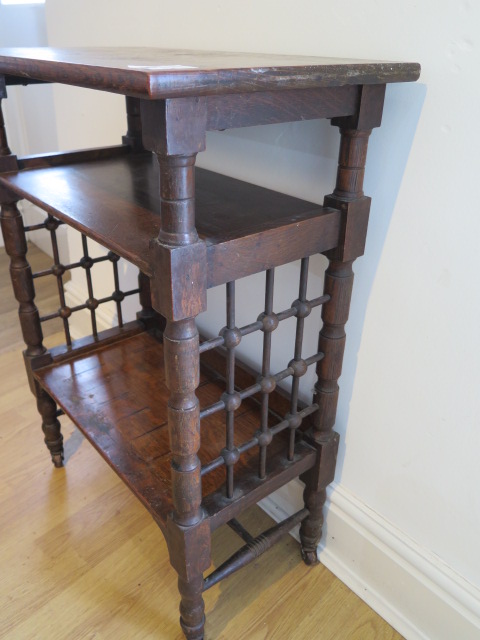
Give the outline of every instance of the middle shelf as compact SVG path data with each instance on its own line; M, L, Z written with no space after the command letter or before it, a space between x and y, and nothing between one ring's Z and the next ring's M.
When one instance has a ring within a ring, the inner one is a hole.
M160 224L159 168L155 157L150 152L132 153L125 147L111 153L111 157L105 157L107 150L92 151L92 160L84 161L87 152L65 154L63 163L61 154L33 161L18 163L28 168L0 176L0 182L16 194L72 226L134 264L149 276L153 275L149 243L158 236ZM207 286L210 287L262 271L312 254L326 251L338 245L341 212L203 169L196 169L196 226L200 237L207 245Z

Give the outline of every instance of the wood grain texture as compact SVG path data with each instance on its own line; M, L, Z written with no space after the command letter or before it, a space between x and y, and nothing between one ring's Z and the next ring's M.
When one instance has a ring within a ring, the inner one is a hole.
M204 119L206 115L204 99L185 98L175 105L148 103L153 109L141 109L143 142L148 149L156 153L160 172L159 192L161 221L158 237L151 243L154 250L154 276L151 281L152 307L166 318L163 340L165 383L168 389L167 411L169 439L172 510L168 517L166 536L171 562L178 574L178 589L180 593L180 625L187 640L204 640L205 608L202 592L204 572L211 563L211 537L208 522L201 506L203 490L199 452L201 445L200 403L196 391L200 383L199 338L195 316L206 308L205 244L199 240L195 225L195 158L205 141Z
M35 376L79 427L163 527L172 508L170 467L171 457L167 420L168 389L165 382L163 346L148 334L143 333L90 354L80 356L73 361L36 371ZM235 515L246 501L240 479L255 474L258 452L254 448L244 454L234 469L239 483L238 504L224 504L221 495L214 494L221 489L225 479L224 469L219 468L203 477L203 496L213 495L207 501L207 512L215 515L213 528ZM269 478L279 487L284 476L289 478L313 465L313 451L300 447L294 464L276 465L276 458L285 458L285 439L280 435L275 437L269 448ZM202 420L202 437L199 455L202 465L218 457L224 445L224 417L222 411ZM235 425L236 445L246 442L254 435L259 423L259 406L247 399L239 410ZM201 407L209 406L218 400L224 389L223 383L211 382L203 375L197 392ZM266 494L261 488L254 495L258 501ZM228 514L222 514L224 506L228 506ZM265 489L265 481L257 484ZM249 489L256 489L246 481Z
M337 205L343 214L341 241L337 248L326 254L330 262L325 274L324 293L330 298L322 307L322 318L323 324L319 337L319 349L325 356L317 365L317 381L315 385L314 400L319 406L313 420L313 429L306 439L319 451L316 468L301 478L305 483L304 501L311 514L301 524L300 535L304 560L308 564L318 563L316 550L321 537L324 519L323 508L326 498L326 488L334 479L339 437L333 430L335 425L339 390L338 380L341 375L346 338L345 325L348 320L354 276L352 268L353 260L363 253L367 231L370 200L363 194L363 182L370 130L340 129L341 136L336 184L333 194L325 198L326 203ZM367 91L365 97L377 123L380 124L384 92L374 92L374 97ZM374 98L378 101L376 105L372 102ZM359 112L363 109L360 103Z
M42 355L46 350L43 344L43 335L40 323L38 310L34 303L35 293L31 268L26 258L27 250L27 243L23 225L23 220L16 204L2 204L0 214L1 225L6 251L10 258L10 273L13 291L18 303L18 315L26 347L26 356L35 356Z
M338 242L340 215L335 210L202 169L196 169L195 202L195 221L199 237L207 244L209 287L317 252L333 248ZM158 167L154 156L148 152L101 160L35 169L2 175L0 183L83 232L132 262L148 275L152 275L150 242L160 232L160 211L161 205ZM102 207L102 216L98 215L99 202ZM232 252L238 258L232 263ZM234 277L232 267L239 270Z
M318 87L414 81L419 78L420 66L416 63L410 63L264 54L121 47L123 48L89 48L66 49L42 48L20 48L0 49L0 73L21 78L26 84L31 79L53 82L58 82L145 98L160 98L227 93L310 88Z
M253 93L218 95L207 97L207 130L220 130L250 126L316 119L342 115L347 116L355 114L358 101L359 88L353 85L347 85L339 87L326 87L319 89L292 90L287 92L271 91L264 91Z
M113 158L127 154L131 151L128 145L124 144L107 147L68 151L37 154L16 159L17 161L19 170L59 166L81 162L86 162L96 160Z
M29 392L21 356L23 345L18 325L12 321L17 307L11 296L5 252L0 248L0 328L0 418L2 445L0 452L0 525L2 532L0 543L0 636L5 640L44 637L61 640L124 638L131 640L178 640L178 595L172 587L176 573L170 565L166 544L155 523L131 493L71 424L64 420L66 467L58 470L48 465L34 401L24 402ZM316 638L367 640L402 640L400 636L323 566L312 571L300 561L297 543L289 536L277 544L273 550L204 594L207 614L206 640L302 640ZM213 533L212 569L219 566L244 543L225 526ZM273 523L258 507L253 507L240 520L255 536ZM37 287L37 302L42 309L51 304L57 294L54 282L44 279ZM50 259L30 245L29 258L35 270L49 267ZM56 342L63 335L54 333L48 338Z
M0 333L4 343L0 350L7 349L9 344L14 344L20 332L18 324L18 304L13 295L11 283L8 277L8 270L10 260L3 247L0 251L0 301ZM36 293L41 302L41 309L43 314L48 314L58 309L58 293L53 280L46 278L36 279L35 286ZM33 243L27 243L27 258L33 272L52 267L52 259L42 252ZM44 324L43 330L44 336L44 343L49 349L59 344L59 333L62 329L61 321L58 317ZM66 282L71 274L66 274Z

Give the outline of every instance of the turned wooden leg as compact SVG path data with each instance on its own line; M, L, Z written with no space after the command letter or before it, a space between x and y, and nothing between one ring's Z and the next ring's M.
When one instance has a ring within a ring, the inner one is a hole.
M127 131L126 135L122 137L122 143L130 146L135 151L139 151L143 150L141 116L140 103L140 99L126 96Z
M210 531L201 509L201 464L197 454L200 446L200 407L195 392L200 380L199 357L199 338L194 317L184 317L188 308L194 310L199 305L196 300L191 301L182 309L184 301L174 293L167 314L167 322L163 337L165 362L166 382L170 392L168 407L168 417L170 444L172 456L171 471L174 508L169 528L168 542L171 562L179 575L181 625L186 637L190 640L202 639L205 620L202 594L203 588L203 572L210 564ZM162 226L157 247L162 260L168 259L173 280L180 284L183 280L182 270L186 265L190 273L196 270L195 260L197 247L197 238L193 223L193 189L193 175L194 157L164 157L160 159L162 191ZM179 226L179 237L184 243L181 247L174 249L169 245L161 243L164 237L170 244L175 236L174 229ZM170 260L174 251L182 251L185 259L177 265ZM179 291L178 295L184 297L186 291Z
M34 282L31 268L26 258L27 252L27 244L22 217L17 205L18 198L3 187L0 191L0 199L2 203L0 217L6 252L10 258L10 271L12 286L15 297L19 304L19 319L23 338L26 346L24 356L30 387L37 399L37 406L42 418L42 428L45 435L45 442L51 454L54 465L60 468L63 464L63 438L60 432L60 424L56 416L56 404L45 391L41 389L32 377L32 364L36 361L45 359L46 349L43 345L43 334L38 310L34 302L35 296ZM6 97L4 81L0 77L0 156L3 161L8 159L16 163L8 146L1 106L2 97Z
M339 389L337 381L341 374L345 340L344 326L347 321L353 280L352 264L332 261L325 275L325 294L331 297L322 310L323 327L320 333L318 350L324 354L324 358L317 365L318 380L315 386L315 402L320 406L314 417L314 427L308 436L311 443L317 450L318 459L316 467L304 479L306 483L304 494L305 506L309 509L310 515L301 525L300 535L304 560L308 564L316 564L316 549L322 533L323 519L322 511L326 496L326 488L334 478L335 466L338 447L338 435L333 430L335 422Z
M367 229L370 199L363 195L363 179L370 129L362 130L351 128L343 128L340 121L341 139L336 187L333 193L325 198L325 205L342 210L342 222L341 243L337 248L327 253L329 264L325 276L324 293L330 297L322 309L322 327L319 338L319 351L325 355L317 366L317 379L314 401L319 407L313 419L313 428L306 434L306 438L317 451L317 465L302 478L305 482L304 500L310 516L302 522L300 533L304 561L309 565L318 563L316 550L322 534L323 514L327 486L334 478L339 436L334 431L339 389L337 381L341 374L345 343L345 324L348 319L354 277L352 267L354 259L363 253ZM383 101L383 92L372 93L374 98ZM378 126L369 122L367 126Z
M204 520L201 508L201 464L197 454L200 444L199 402L194 392L199 383L198 333L193 318L178 322L167 322L164 338L164 347L166 370L166 381L171 393L168 408L168 415L172 465L171 469L174 510L168 528L167 540L172 564L179 574L178 584L181 597L180 611L181 615L180 622L186 637L190 640L202 639L205 620L202 594L203 588L203 572L210 564L210 533L208 522Z
M306 507L309 511L309 517L302 522L300 530L302 557L306 565L314 565L318 563L317 548L321 535L324 520L323 515L323 508L326 498L326 490L322 489L316 490L307 483L304 492L304 502Z
M172 458L171 465L173 511L167 525L166 536L171 563L178 573L178 584L181 597L180 622L185 635L189 640L202 640L204 633L203 573L210 565L210 527L202 512L201 464L197 454L200 447L200 410L195 391L199 384L199 338L194 317L206 309L206 244L199 240L195 227L195 209L194 202L196 153L205 148L206 102L200 98L165 101L142 101L141 119L145 147L158 155L160 174L161 226L157 240L152 243L153 276L150 283L153 308L166 318L166 326L163 334L166 382L170 392L168 407L168 424Z
M42 428L45 435L45 441L56 467L61 467L63 463L63 439L60 432L60 424L56 417L56 403L34 381L32 375L32 364L38 359L45 358L46 350L43 344L43 335L38 310L34 302L35 296L34 282L30 266L26 258L27 250L27 244L21 215L15 202L2 204L1 217L1 222L6 251L10 258L10 270L12 285L15 297L19 303L19 318L26 349L24 353L25 363L31 389L37 399L37 406L42 418Z
M180 606L180 623L185 636L189 640L203 640L204 636L205 615L204 614L204 603L202 595L203 589L203 576L199 575L196 579L186 580L181 577L178 580L178 587L182 598Z
M61 431L60 423L56 417L57 407L54 401L43 389L39 389L37 397L37 408L42 417L42 427L45 437L45 443L50 452L53 463L58 468L63 466L64 453L63 446L63 438Z
M26 356L33 357L42 355L47 351L43 345L43 335L38 310L34 303L35 293L31 268L26 258L27 250L27 244L21 215L15 203L2 204L1 213L1 224L5 245L6 252L10 258L10 273L13 291L19 305L19 317L23 338L26 345Z

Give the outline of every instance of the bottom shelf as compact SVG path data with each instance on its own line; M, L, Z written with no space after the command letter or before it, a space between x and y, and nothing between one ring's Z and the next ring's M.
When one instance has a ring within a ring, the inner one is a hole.
M37 370L34 375L37 379L151 513L161 526L165 525L168 515L172 511L169 439L167 421L168 390L165 383L163 344L145 332L110 344L98 345L96 350L74 356L68 360ZM246 506L255 502L313 466L315 462L315 450L302 442L297 443L294 462L287 462L286 434L279 433L268 447L266 480L258 479L258 450L254 448L244 453L235 466L235 493L233 499L227 499L224 492L225 468L218 468L202 477L203 503L213 529L227 521ZM202 419L200 461L205 464L218 457L225 444L224 412L220 412ZM235 437L237 446L253 437L259 426L260 414L258 403L251 399L244 401L235 416ZM216 402L224 389L223 382L202 373L200 385L197 391L201 408Z

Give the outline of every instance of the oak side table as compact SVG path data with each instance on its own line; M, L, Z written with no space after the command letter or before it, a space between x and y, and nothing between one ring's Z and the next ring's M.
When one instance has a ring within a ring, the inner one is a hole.
M179 577L181 627L189 640L204 638L204 608L202 592L252 561L300 522L302 556L307 564L316 564L326 486L333 480L339 436L333 431L353 278L352 263L364 250L370 202L362 190L368 140L372 128L380 126L386 83L416 81L420 65L320 58L153 49L44 49L0 49L0 106L8 85L55 82L126 95L128 130L119 146L18 158L10 151L0 108L0 185L1 221L6 250L11 259L11 277L26 348L24 356L29 382L41 415L46 444L56 468L64 462L59 416L66 413L154 517L167 540L171 562ZM328 117L341 130L337 185L321 206L195 167L196 154L205 149L206 131ZM238 514L297 476L305 482L304 509L255 538L236 520ZM237 327L235 316L235 280L265 271L265 304L246 326ZM219 320L217 338L200 340L194 318L205 309L207 288L225 284L227 314ZM287 309L273 309L274 268L301 259L298 296ZM211 532L226 523L246 542L230 559L204 577L211 564ZM27 260L26 231L50 232L54 258L51 269L33 274ZM280 372L270 368L272 332L287 318L297 319L290 360ZM42 316L35 305L35 278L56 278L60 297L58 312ZM56 230L63 223L81 232L83 255L65 265L60 262ZM66 271L84 269L89 296L83 305L67 307L62 285ZM247 334L263 332L263 353L258 373L236 358L236 347ZM324 290L311 300L306 297L309 255L322 252L328 259ZM317 354L302 354L303 329L313 308L321 305L323 322ZM116 286L111 296L101 299L94 296L95 264L110 260ZM65 345L48 350L43 346L42 323L60 317L65 330ZM70 339L69 317L83 308L91 314L92 336L78 341ZM122 291L117 273L119 256L139 268L139 286L134 291ZM25 228L16 203L24 198L46 211L45 223ZM118 326L103 332L97 331L96 308L112 300L117 309ZM319 376L310 405L299 400L299 380L312 365ZM141 309L135 322L122 322L122 302L127 295L139 295ZM89 254L88 237L109 249L106 255L95 259ZM291 392L284 392L277 383L291 378Z

